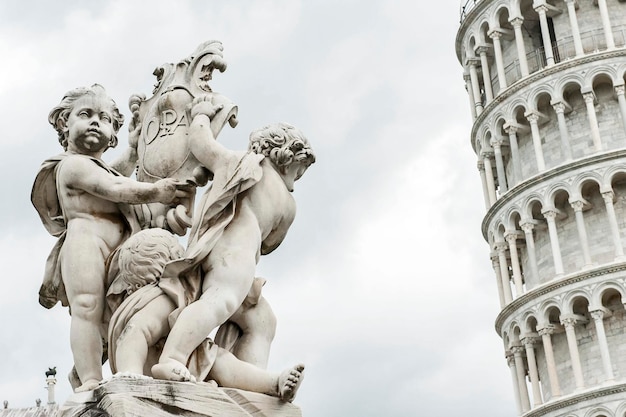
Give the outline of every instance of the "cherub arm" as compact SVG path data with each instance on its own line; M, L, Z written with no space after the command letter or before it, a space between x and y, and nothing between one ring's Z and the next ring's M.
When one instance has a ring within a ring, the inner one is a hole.
M217 142L210 127L211 119L216 113L222 109L222 105L215 106L211 102L209 96L195 98L194 100L191 115L192 120L189 131L189 137L190 151L199 162L206 168L213 172L215 172L228 161L232 159L239 159L240 155L236 152L228 149L218 142Z
M111 167L125 176L130 176L136 168L138 163L138 158L137 147L142 125L136 122L134 117L129 130L129 145L118 158L115 159L110 165Z
M130 203L135 204L153 202L158 202L166 204L172 203L175 199L187 196L189 192L190 186L173 179L168 178L152 183L139 182L126 177L113 175L102 168L96 166L94 162L87 158L77 157L70 157L64 163L58 174L58 181L66 184L68 188L83 191L109 201Z

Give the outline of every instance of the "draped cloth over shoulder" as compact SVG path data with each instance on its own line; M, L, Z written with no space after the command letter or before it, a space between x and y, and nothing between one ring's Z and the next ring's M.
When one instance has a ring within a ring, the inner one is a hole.
M262 174L261 162L265 156L249 152L225 162L225 165L215 172L215 177L211 186L202 197L198 210L194 215L194 221L190 234L188 247L183 258L169 262L165 267L159 286L174 300L178 308L170 316L170 326L174 323L180 312L184 307L195 301L200 297L202 288L201 264L206 258L222 235L225 229L234 217L237 210L237 196L250 188L260 181Z
M51 308L59 301L66 307L68 302L63 283L60 269L59 254L64 243L67 225L61 202L59 198L57 175L58 169L70 154L64 153L48 159L43 162L33 184L31 195L31 201L37 211L46 230L58 239L46 261L43 282L39 292L39 303L46 308ZM128 204L118 202L118 207L126 221L129 235L141 229L133 208ZM120 176L121 174L106 165L103 161L89 156L72 154L72 157L82 157L90 160L101 169L105 170L113 175Z

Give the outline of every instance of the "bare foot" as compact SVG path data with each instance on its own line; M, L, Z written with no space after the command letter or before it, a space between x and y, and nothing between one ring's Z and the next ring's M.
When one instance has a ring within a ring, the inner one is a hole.
M100 381L94 379L90 379L74 390L75 393L85 392L93 390L99 386L100 385Z
M286 370L281 373L278 379L278 395L281 400L288 402L292 402L301 383L304 377L303 370L304 372L304 365L299 364L291 368Z
M180 362L172 359L171 359L166 362L155 364L151 369L153 377L157 379L173 381L187 381L196 382L195 376L191 375L187 367Z

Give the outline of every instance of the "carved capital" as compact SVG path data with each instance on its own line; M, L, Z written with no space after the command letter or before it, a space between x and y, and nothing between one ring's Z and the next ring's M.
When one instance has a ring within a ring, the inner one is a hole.
M595 100L595 95L593 91L589 91L582 94L584 100L587 104L591 103L593 104Z
M517 233L514 231L510 232L505 233L504 237L507 242L511 245L513 245L515 244L518 237Z
M495 137L490 140L490 145L495 149L493 150L500 149L503 143L503 140L504 139Z
M503 241L496 241L494 244L494 249L499 255L503 253L507 250L508 250L508 245Z
M486 55L489 50L489 47L485 45L480 45L476 47L475 50L478 54L482 56L483 54Z
M535 123L535 124L537 123L539 119L539 115L538 115L535 113L531 113L526 116L527 120L532 124Z
M548 209L544 211L542 211L542 213L546 219L546 220L550 221L554 221L556 218L558 213L556 209Z
M578 320L574 317L564 317L566 318L561 318L561 323L566 329L569 328L573 328L576 324Z
M521 356L525 353L525 349L524 347L520 345L515 345L517 346L511 346L510 349L514 356L516 357Z
M575 212L582 212L584 206L584 202L580 200L578 200L570 203L571 207L573 208Z
M590 314L594 321L600 321L604 318L605 312L602 310L593 310L595 311L590 311Z
M558 102L553 104L553 108L557 114L563 114L565 110L565 106L564 103L560 102Z
M544 14L544 15L548 12L549 8L546 5L542 4L535 7L534 6L534 10L539 14Z
M548 335L552 335L555 331L555 326L551 324L549 324L539 329L538 330L538 334L541 336Z
M611 204L614 202L615 196L614 192L611 189L610 191L606 191L601 193L602 196L606 204L611 203Z
M522 337L521 341L526 349L532 349L537 341L536 337L532 336L527 336L523 338Z
M488 35L491 39L500 39L502 36L502 32L501 32L498 30L494 29L489 32Z
M508 350L505 354L505 357L507 361L507 364L509 367L510 368L515 366L515 359L513 353L509 351Z
M532 234L532 232L535 226L533 222L529 221L524 221L526 222L521 222L520 225L521 229L523 230L525 234Z
M490 150L483 150L481 153L481 158L482 156L483 160L490 159L492 159L494 155L494 152Z
M621 95L622 97L625 93L625 91L626 89L624 85L619 85L615 87L615 93L619 96Z
M521 28L522 25L524 20L522 17L517 17L510 19L509 22L515 28Z
M507 134L509 134L509 136L516 135L516 134L518 130L517 126L510 125L504 129Z

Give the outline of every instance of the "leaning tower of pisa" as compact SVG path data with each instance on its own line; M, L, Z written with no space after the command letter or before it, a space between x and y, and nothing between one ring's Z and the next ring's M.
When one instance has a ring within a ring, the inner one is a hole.
M486 212L481 228L489 248L501 309L494 326L503 343L503 365L509 366L519 415L577 417L626 417L626 204L626 0L464 0L456 43L457 56L461 63L473 121L470 137L477 159Z

